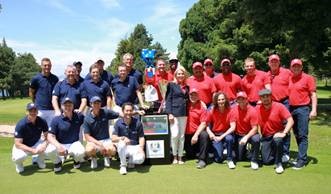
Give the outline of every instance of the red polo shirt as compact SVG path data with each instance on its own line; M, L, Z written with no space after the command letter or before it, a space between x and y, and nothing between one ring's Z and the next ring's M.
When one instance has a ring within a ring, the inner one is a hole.
M224 73L219 74L215 77L214 78L214 83L216 88L218 92L223 92L226 94L230 101L232 101L236 99L236 93L239 91L241 91L241 78L237 75L231 72L228 74L222 74Z
M189 79L188 77L187 83L190 87L191 88L195 88L198 90L200 99L201 100L207 105L211 104L212 102L212 97L214 92L216 92L216 88L214 84L213 79L205 75L204 75L202 79L196 79L196 77L192 76Z
M233 113L236 118L236 128L235 133L239 135L243 136L249 133L253 126L258 124L258 119L256 111L251 105L247 105L247 108L244 110L239 107L239 105L238 105L233 108Z
M306 105L310 104L311 98L310 100L311 93L316 91L316 85L314 77L311 76L302 72L300 75L296 76L292 75L289 82L289 104L293 106L297 106Z
M171 75L167 72L163 75L162 73L162 76L158 70L155 73L155 78L153 84L154 87L156 88L158 95L159 100L161 101L163 100L159 87L159 83L160 81L164 81L167 82L172 81L172 79Z
M225 110L222 114L218 108L213 108L212 110L208 112L208 114L206 122L209 124L213 124L212 130L215 134L222 133L226 132L230 127L230 123L236 121L236 119L232 112L232 111L230 108Z
M245 75L243 79L241 80L241 84L243 91L245 91L248 97L248 101L251 102L255 102L259 101L259 97L258 93L260 90L265 89L265 85L268 84L270 84L270 80L266 73L262 71L258 70L255 70L255 75Z
M271 81L272 99L278 102L288 97L288 92L289 80L292 73L291 72L291 71L282 67L280 67L278 73L273 75L272 73L271 75L271 71L268 71L267 74L269 77Z
M188 114L187 121L186 130L185 134L193 135L196 131L201 123L202 122L206 121L207 114L207 110L205 106L203 106L201 102L199 102L195 104L194 105L190 103L188 107Z
M274 135L276 133L284 130L283 121L289 118L291 115L290 113L283 104L276 102L272 102L271 108L267 111L262 104L257 106L256 109L258 117L258 122L261 129L262 136L267 137Z

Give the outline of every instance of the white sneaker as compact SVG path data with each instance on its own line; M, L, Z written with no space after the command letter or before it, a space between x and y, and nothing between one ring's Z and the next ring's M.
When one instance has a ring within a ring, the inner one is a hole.
M130 169L131 169L135 168L135 164L131 163L128 163L127 167Z
M46 168L46 164L45 164L44 160L42 160L38 158L36 161L39 168L42 169Z
M229 169L235 169L236 167L236 166L233 161L229 161L227 162Z
M257 170L259 167L258 163L254 162L251 161L251 167L253 170Z
M16 172L18 173L22 173L24 171L24 167L22 163L18 164L15 164L16 168Z
M288 163L290 159L289 155L286 154L282 156L282 163Z
M98 164L97 163L97 158L91 158L91 169L93 169L97 168Z
M227 149L224 149L223 151L223 155L227 155Z
M109 157L108 157L104 157L104 166L106 167L110 167L110 162L111 164L110 159Z
M275 172L278 174L280 174L284 172L284 169L281 163L280 164L276 164L276 167Z
M123 167L120 167L120 171L119 171L121 175L126 175L127 174L127 170L125 166L121 166Z

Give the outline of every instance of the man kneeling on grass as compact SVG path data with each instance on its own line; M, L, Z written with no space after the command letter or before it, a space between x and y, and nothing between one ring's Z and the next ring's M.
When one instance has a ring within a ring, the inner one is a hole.
M51 159L54 164L54 172L56 173L62 171L62 164L68 155L73 157L74 161L74 168L80 168L80 162L82 162L85 154L85 150L82 144L79 140L80 125L82 125L84 117L82 114L74 112L74 108L73 101L69 98L64 98L62 101L62 114L58 116L54 117L51 123L51 127L48 134L48 139L50 143L46 150L46 155Z
M145 157L144 148L145 140L144 136L142 123L137 118L133 117L133 103L124 103L122 106L122 110L124 117L117 120L114 127L114 131L112 136L112 140L117 148L118 153L120 160L120 174L124 175L127 174L127 168L134 168L134 164L143 164ZM128 157L128 162L127 160Z
M44 162L44 152L47 146L47 142L46 140L48 127L46 121L37 115L38 111L36 105L33 103L28 103L26 108L27 112L27 116L20 120L17 124L15 130L15 142L12 151L12 159L16 166L16 172L21 174L24 170L23 161L30 155L37 155L37 163L39 168L45 168L46 166ZM42 132L45 137L45 141L40 139Z

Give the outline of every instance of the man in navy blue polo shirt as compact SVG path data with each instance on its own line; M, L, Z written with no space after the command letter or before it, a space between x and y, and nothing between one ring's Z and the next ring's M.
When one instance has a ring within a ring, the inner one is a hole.
M143 98L141 93L139 89L139 85L135 77L129 76L128 75L127 67L123 64L118 67L118 76L114 78L111 85L115 99L116 107L114 107L114 111L119 112L121 111L121 106L126 102L130 102L134 104L135 104L135 99L138 98L141 107L145 107L144 103L143 102Z
M77 73L77 77L76 78L79 83L82 83L84 80L85 79L81 77L80 74L82 70L82 64L83 66L82 62L78 61L76 62L74 62L73 65L74 66L76 67Z
M51 124L48 135L48 140L50 144L46 150L46 155L53 161L54 165L54 172L60 172L62 169L62 163L68 154L74 158L74 168L80 168L80 162L82 162L85 154L85 150L79 139L80 126L82 125L84 117L82 114L74 112L73 102L69 97L63 99L61 103L61 107L63 112L61 115L54 117Z
M45 168L46 166L44 162L44 153L47 146L47 142L40 139L42 132L46 140L48 128L46 121L37 115L37 109L36 104L32 103L28 103L26 108L27 112L27 116L20 120L17 124L15 130L15 136L14 145L12 151L12 159L16 166L16 172L21 174L24 170L23 161L30 155L37 155L37 163L39 168Z
M52 101L53 106L55 111L55 115L60 115L61 113L60 107L59 105L62 100L67 97L69 97L73 102L75 111L78 112L83 112L86 106L86 97L81 95L81 89L80 85L81 85L77 80L77 71L74 65L68 65L65 71L66 79L57 83L54 88L53 92Z
M82 83L82 96L86 96L87 98L87 104L90 105L90 101L92 97L97 96L101 99L101 106L103 107L108 106L106 107L111 108L111 103L112 101L111 96L111 91L108 83L101 79L100 76L99 69L97 64L93 64L90 68L90 72L91 78L92 79L86 80Z
M104 71L104 64L105 64L103 60L100 59L94 64L98 67L99 71L99 72L101 79L105 81L110 85L112 80L113 80L113 76L109 71L108 73L105 69ZM89 80L92 79L92 76L90 71L89 74L86 75L85 80Z
M119 114L109 109L101 109L101 100L98 96L94 96L91 100L91 111L88 112L84 120L83 128L84 130L85 138L87 142L86 147L86 155L91 158L91 168L93 169L97 168L97 159L96 155L99 151L104 157L104 166L109 167L110 165L111 157L116 154L116 149L113 145L111 141L109 131L109 127L108 123L110 119L115 119L119 117Z
M133 117L133 104L128 102L122 105L122 110L124 117L119 119L115 124L114 129L112 136L112 140L116 145L120 160L120 174L124 175L127 174L127 164L129 168L133 168L135 164L143 164L145 157L144 149L145 141L142 123L137 118ZM126 161L128 156L128 162Z
M52 104L52 92L55 85L59 80L57 76L51 73L52 64L49 58L43 58L41 62L41 73L39 73L35 76L32 79L30 83L29 90L29 94L32 99L32 100L36 105L38 109L38 116L39 116L46 120L46 121L49 127L52 119L53 119L54 115L54 110Z

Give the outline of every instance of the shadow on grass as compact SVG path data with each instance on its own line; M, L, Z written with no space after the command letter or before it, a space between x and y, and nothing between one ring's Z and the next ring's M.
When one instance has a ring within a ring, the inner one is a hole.
M331 106L330 104L328 109L320 109L318 110L318 114L317 119L310 121L314 124L319 125L325 125L330 126L331 124L331 117L330 119L331 111Z

